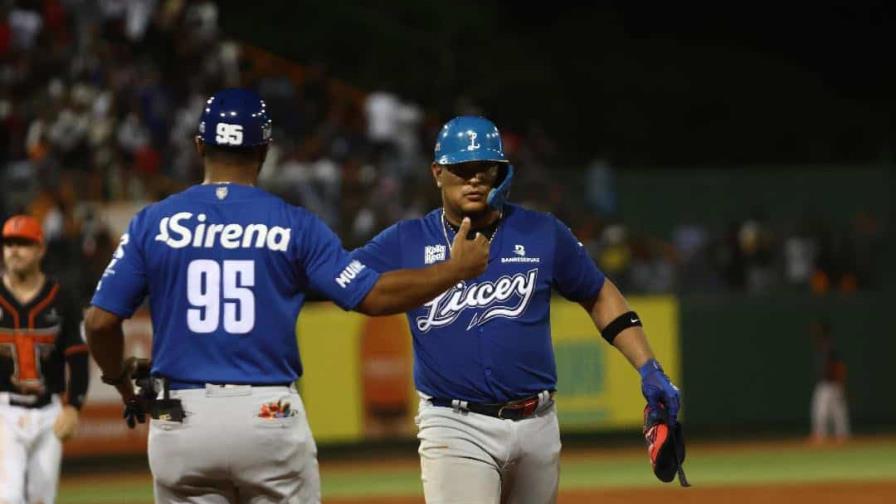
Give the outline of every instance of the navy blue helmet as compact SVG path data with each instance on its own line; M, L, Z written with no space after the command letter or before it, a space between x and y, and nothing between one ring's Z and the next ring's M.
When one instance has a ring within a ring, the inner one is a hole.
M271 135L271 120L264 101L255 91L241 88L228 88L220 91L208 99L199 122L199 135L205 144L227 147L253 147L269 143Z

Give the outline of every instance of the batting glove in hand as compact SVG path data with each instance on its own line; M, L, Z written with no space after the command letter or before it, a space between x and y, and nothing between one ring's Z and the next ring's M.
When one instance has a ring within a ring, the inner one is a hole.
M667 421L668 417L662 406L656 409L646 406L644 412L643 434L648 448L648 453L654 473L658 479L667 483L673 481L677 474L681 487L687 487L691 486L688 481L683 468L683 463L685 459L685 446L681 423L670 425Z
M643 394L648 403L648 407L654 410L660 410L661 403L668 415L670 425L674 426L676 422L680 404L679 390L670 380L663 370L659 363L655 359L651 359L638 369L642 379L641 387Z
M123 413L123 416L129 428L134 429L137 423L145 423L146 411L143 401L137 398L133 398L126 401Z
M130 356L123 364L123 374L125 378L125 385L126 393L122 395L125 403L123 416L129 428L134 429L137 423L145 423L147 411L147 401L154 399L156 394L153 385L152 379L150 375L151 363L150 359L142 359ZM135 383L139 389L139 394L135 395L133 387Z

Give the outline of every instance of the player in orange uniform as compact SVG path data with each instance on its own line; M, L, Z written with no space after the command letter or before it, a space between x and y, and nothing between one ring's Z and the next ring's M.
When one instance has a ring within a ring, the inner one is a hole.
M62 451L62 442L74 434L88 385L87 347L81 335L80 326L81 317L76 302L64 294L58 282L44 275L39 265L46 249L40 224L32 217L20 215L8 219L2 229L4 270L0 284L0 503L51 503L55 501ZM66 364L69 368L69 380L66 384ZM63 401L62 396L67 390L67 400Z

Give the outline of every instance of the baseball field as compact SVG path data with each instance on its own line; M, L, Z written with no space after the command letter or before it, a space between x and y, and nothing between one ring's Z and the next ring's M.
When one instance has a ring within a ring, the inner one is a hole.
M582 448L565 449L561 469L560 504L587 503L724 503L819 503L880 504L896 502L896 437L864 437L839 445L811 446L801 440L748 443L690 443L685 467L692 487L687 489L658 482L651 473L644 450L637 446L610 449ZM325 462L321 464L323 501L328 504L400 504L423 503L417 459L410 454L406 458ZM153 501L149 474L94 474L86 476L63 476L58 503L63 504L148 504Z

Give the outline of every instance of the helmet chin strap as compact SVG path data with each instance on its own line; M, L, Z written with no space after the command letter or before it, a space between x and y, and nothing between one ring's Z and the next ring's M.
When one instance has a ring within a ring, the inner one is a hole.
M507 166L507 172L502 182L496 187L490 190L486 200L488 205L494 209L501 211L508 196L511 182L514 172L513 166L508 163Z

